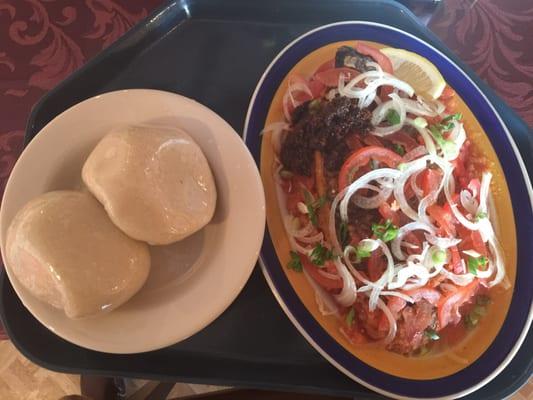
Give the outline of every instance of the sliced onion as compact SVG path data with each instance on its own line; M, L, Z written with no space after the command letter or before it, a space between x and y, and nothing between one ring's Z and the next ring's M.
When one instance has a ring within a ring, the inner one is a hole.
M414 303L414 299L411 297L401 292L393 291L383 291L382 290L381 295L385 296L389 296L398 297L404 300L409 303Z
M408 279L414 277L418 277L418 284L423 287L427 282L429 278L429 274L427 269L423 265L413 264L409 264L398 272L396 276L396 280L394 280L387 285L388 289L392 290L401 288L408 285L406 285Z
M427 241L431 244L443 249L447 249L458 244L463 240L456 238L440 237L430 233L424 233L425 237Z
M400 119L398 123L393 125L383 127L375 126L371 134L381 137L389 135L398 131L403 127L406 116L406 111L403 103L399 96L395 93L392 93L388 96L391 97L391 106L387 109L387 113L391 109L396 110L398 114Z
M394 316L386 304L380 299L378 299L377 303L377 307L381 309L386 317L389 323L389 330L384 342L386 344L390 343L395 338L397 331L397 325Z
M448 279L450 280L457 285L461 286L465 286L471 283L475 277L474 275L470 273L462 274L455 274L445 269L442 269L441 273Z
M480 199L478 211L473 214L487 213L488 207L488 199L490 184L492 178L492 174L490 172L486 172L482 174L482 179L480 187Z
M494 262L496 270L496 275L493 281L489 282L489 288L496 285L503 281L506 275L503 257L502 254L503 254L501 246L497 239L493 236L488 242L489 248L494 256Z
M406 153L403 157L403 161L405 162L409 162L421 157L422 157L428 154L428 153L427 149L423 146L422 145L416 147L412 150Z
M338 315L339 313L338 308L336 304L331 295L313 280L309 275L305 269L303 269L304 275L313 289L314 289L316 302L322 315Z
M470 214L475 215L478 209L479 205L473 194L468 190L465 189L460 192L460 198L461 204L465 210L469 212Z
M455 144L454 150L450 152L449 150L445 151L443 150L444 155L447 160L451 161L457 158L460 152L461 148L466 140L466 133L463 127L463 124L459 122L454 120L452 122L454 126L447 139Z
M353 200L356 205L361 208L366 209L372 209L377 208L391 196L393 189L388 187L385 187L379 191L375 196L370 197L366 197L358 195L357 194L353 196Z
M340 211L341 219L346 222L348 219L348 206L351 196L358 190L370 182L379 178L395 178L402 174L399 170L388 168L380 168L382 169L373 170L367 173L359 178L348 186L346 190L345 194L340 203ZM332 209L333 211L333 204Z
M426 103L421 97L417 97L417 100L407 99L402 99L406 112L411 113L417 116L421 116L434 117L438 115L437 111Z
M406 257L401 249L401 245L404 237L410 232L416 230L423 230L433 235L435 234L434 228L422 222L417 221L411 222L399 228L398 233L396 237L392 242L391 246L392 252L397 259L401 260L405 260Z
M426 128L422 128L416 124L414 120L410 118L406 118L405 123L410 125L414 127L418 132L421 136L424 141L425 147L430 155L432 155L436 154L436 150L435 143L428 129Z
M343 281L343 287L340 293L334 296L337 302L341 305L347 307L351 306L355 302L357 294L357 288L353 276L349 272L346 266L341 262L339 257L335 257L334 262L337 270Z
M452 212L457 220L464 226L468 229L473 230L478 230L479 228L478 224L471 221L466 218L459 210L457 206L453 201L452 196L450 190L450 182L448 182L454 178L452 174L453 170L453 166L449 166L451 167L447 170L446 170L443 178L444 184L444 190L445 196L447 201L450 205Z
M413 161L407 164L405 164L405 168L398 178L394 190L394 195L403 213L408 217L413 220L419 220L418 213L414 211L408 203L405 196L405 185L410 176L417 172L422 170L426 168L426 163L429 159L429 156L428 156Z

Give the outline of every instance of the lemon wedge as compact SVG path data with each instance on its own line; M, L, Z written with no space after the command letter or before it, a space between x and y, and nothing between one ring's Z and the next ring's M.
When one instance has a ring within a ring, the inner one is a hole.
M389 58L392 64L395 76L411 85L414 89L416 93L421 95L436 99L441 95L446 85L446 82L436 67L427 59L415 53L406 50L394 48L381 48L381 52Z

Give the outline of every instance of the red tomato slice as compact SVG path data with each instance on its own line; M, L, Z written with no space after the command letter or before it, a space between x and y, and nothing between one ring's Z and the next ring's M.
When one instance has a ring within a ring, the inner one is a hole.
M375 281L379 279L382 275L386 267L386 263L382 256L384 254L379 250L375 250L371 255L367 263L368 276L371 281Z
M461 306L469 301L476 292L480 282L476 279L466 286L458 288L457 292L453 292L446 296L441 298L437 306L438 310L439 329L446 327L449 323L456 324L460 321L461 317L459 310Z
M378 49L365 44L360 42L355 45L355 49L361 54L370 56L372 58L380 65L384 72L392 74L393 70L392 64L389 58L385 55ZM381 87L380 98L385 101L389 99L388 96L392 91L392 87L388 86Z
M339 80L339 75L343 74L345 77L345 81L349 81L356 77L360 73L353 69L342 67L344 68L335 68L319 72L314 75L313 79L320 82L327 87L337 87Z
M411 136L405 132L399 131L392 134L385 136L385 139L389 140L393 143L399 144L404 147L405 152L408 152L419 146L418 145L417 141Z
M322 82L313 80L308 83L308 86L313 96L312 98L315 99L322 97L324 93L326 88Z
M380 214L383 218L385 220L390 220L394 225L399 226L400 222L400 217L398 211L393 211L391 207L388 202L384 201L379 207L378 210Z
M332 69L336 68L335 67L335 59L332 59L325 62L316 70L314 75L316 75L318 73Z
M451 259L449 264L453 273L458 274L462 274L466 273L465 268L462 262L461 263L461 258L458 247L453 245L450 249L451 255Z
M358 41L355 46L355 50L364 55L370 56L372 58L380 65L384 72L391 73L393 72L392 64L389 58L385 55L378 49Z
M437 189L440 183L442 176L438 171L431 169L425 169L419 176L419 186L422 190L425 197L426 196Z
M421 288L420 288L402 292L411 297L416 303L422 299L423 299L436 306L442 296L439 291L435 289L426 287Z
M360 149L351 154L342 166L339 175L339 190L343 189L351 182L351 178L356 171L361 167L367 165L371 160L375 160L381 163L385 164L389 167L394 168L402 161L402 157L390 150L383 147L373 146L368 146Z
M484 256L487 256L487 249L485 244L482 239L480 232L476 230L477 231L471 231L470 236L471 236L472 244L473 249L480 254Z
M441 229L449 236L455 236L456 231L455 229L453 216L451 212L444 209L444 208L435 204L428 207L427 208L428 215L435 220Z
M306 271L311 277L316 282L321 286L327 290L332 290L341 289L343 286L343 282L341 278L335 279L331 279L319 273L318 268L313 264L310 261L306 256L300 255L301 260L302 264Z

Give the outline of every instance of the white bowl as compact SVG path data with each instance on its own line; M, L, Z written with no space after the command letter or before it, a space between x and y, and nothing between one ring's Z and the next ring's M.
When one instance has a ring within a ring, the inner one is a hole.
M28 145L15 165L6 187L0 212L0 228L2 255L4 254L7 228L16 213L27 201L50 190L81 188L81 168L87 156L99 140L115 126L136 124L180 127L187 131L201 147L209 162L215 178L218 196L216 212L211 222L196 234L172 245L151 248L152 268L146 285L128 302L112 312L91 318L71 320L62 312L34 298L15 278L4 256L4 264L11 283L25 306L42 324L61 337L77 345L99 351L114 353L133 353L154 350L176 343L196 333L218 317L233 301L247 282L257 260L264 232L265 218L265 202L262 184L254 161L240 137L223 119L199 103L176 94L153 90L135 89L107 93L81 102L62 113L45 126Z

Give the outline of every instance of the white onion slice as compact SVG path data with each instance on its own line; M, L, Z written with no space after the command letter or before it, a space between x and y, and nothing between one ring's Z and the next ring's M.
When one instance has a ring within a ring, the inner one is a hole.
M429 156L426 156L406 164L404 169L398 178L394 190L394 195L403 213L408 217L413 220L419 220L418 213L414 211L408 203L405 196L405 185L410 176L426 168L426 164L429 159Z
M357 288L353 276L349 272L346 266L340 261L339 257L335 257L334 262L337 270L343 281L343 287L340 293L334 296L337 302L343 306L348 307L352 305L355 302L357 294Z
M391 106L387 109L387 113L390 109L394 109L398 114L400 119L398 123L393 125L383 127L375 126L371 134L381 137L389 135L397 131L403 127L406 116L406 111L403 103L399 96L395 93L392 93L388 96L392 99L390 100Z
M351 196L358 190L370 182L379 178L395 178L402 174L399 170L388 168L380 168L382 169L373 170L369 172L362 176L352 183L347 187L346 192L340 203L340 211L341 219L346 222L348 219L348 206Z
M339 315L338 307L330 294L326 291L311 278L308 274L304 268L303 273L306 278L313 289L314 289L316 302L322 315Z
M424 141L425 147L430 155L432 155L436 154L436 148L435 143L428 129L426 128L422 128L417 125L414 120L410 118L406 118L405 123L410 125L414 127L418 132L421 136Z
M427 269L422 265L414 264L409 264L400 270L396 275L396 279L389 283L387 287L391 290L398 289L408 285L406 285L408 279L413 277L417 277L418 279L417 285L422 286L426 284L429 278L429 274Z
M391 196L393 190L389 186L379 190L375 196L370 197L366 197L358 195L357 194L353 196L353 200L356 205L361 208L366 209L372 209L377 208Z
M478 209L479 205L473 194L468 190L465 189L460 192L460 198L461 204L465 210L469 213L473 215L475 215Z
M458 244L463 240L456 238L440 237L433 234L428 233L424 233L425 237L428 242L433 245L443 249L447 249Z
M427 148L421 145L416 147L412 150L406 153L403 157L404 162L409 162L421 157L422 157L428 154Z
M441 273L448 279L450 280L457 285L461 286L465 286L471 283L475 277L474 275L470 273L462 274L455 274L445 269L442 269Z
M401 248L401 245L404 237L410 232L416 230L423 230L433 235L435 234L434 228L422 222L417 221L406 224L399 228L396 238L392 241L391 246L392 252L397 259L401 260L405 260L405 256Z

